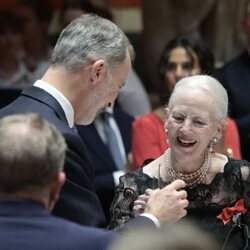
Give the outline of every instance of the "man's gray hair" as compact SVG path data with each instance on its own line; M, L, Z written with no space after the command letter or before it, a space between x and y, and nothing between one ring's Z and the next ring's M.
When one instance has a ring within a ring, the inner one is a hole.
M111 64L114 63L121 62L126 58L126 54L128 50L132 61L134 57L134 51L132 46L123 31L112 22L93 14L84 14L71 22L62 32L59 37L56 45L52 54L51 61L51 66L62 66L70 71L77 71L81 69L93 60L103 59L104 60Z
M210 76L206 75L194 75L196 76L192 76L183 78L179 81L177 83L174 88L173 92L169 100L168 107L170 110L173 109L174 102L176 94L183 86L188 87L191 89L197 89L206 90L211 93L211 94L214 98L217 105L216 106L216 112L215 116L218 121L222 121L226 118L228 110L228 97L227 92L220 82L214 78Z
M24 191L42 188L52 183L57 173L63 169L66 148L66 144L64 139L60 132L51 124L36 114L28 114L24 115L13 115L4 117L0 121L0 193L14 193L20 191Z

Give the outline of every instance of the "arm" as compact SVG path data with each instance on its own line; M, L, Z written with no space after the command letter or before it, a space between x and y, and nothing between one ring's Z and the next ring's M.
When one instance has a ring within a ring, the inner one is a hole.
M134 218L133 210L133 206L134 200L136 200L139 194L139 192L138 187L135 180L135 173L127 173L127 174L121 177L120 178L120 182L118 186L116 187L115 191L115 195L112 203L110 208L110 212L111 220L109 225L108 228L116 231L118 229L122 227L129 219Z
M241 184L242 190L242 194L244 201L245 208L247 208L246 216L244 217L247 219L247 223L249 226L250 222L250 163L246 161L244 161L244 165L241 168L242 186Z
M181 180L176 180L162 189L150 190L149 188L145 194L149 196L146 202L147 203L145 209L144 213L134 219L127 221L123 227L119 228L119 232L127 230L129 228L134 228L140 226L147 227L151 226L156 227L160 227L164 224L171 224L176 222L187 214L186 208L188 205L187 195L186 191L181 189L185 187L185 183Z
M141 221L149 220L151 225L154 224L156 227L156 224L152 222L152 218L139 218L149 213L150 216L155 218L157 222L161 225L164 223L172 223L178 221L182 217L186 215L186 207L188 206L187 195L186 191L182 190L183 187L185 187L185 183L181 180L177 180L168 185L161 189L151 190L146 194L150 196L149 197L144 212L146 214L142 214L135 219L131 220L134 216L133 209L134 201L138 198L139 194L144 194L146 189L150 187L148 180L153 180L147 175L141 175L140 171L132 173L128 173L120 178L120 183L116 189L115 197L111 206L110 212L111 214L111 221L109 227L111 229L120 231L132 224L136 225L138 223L139 225Z

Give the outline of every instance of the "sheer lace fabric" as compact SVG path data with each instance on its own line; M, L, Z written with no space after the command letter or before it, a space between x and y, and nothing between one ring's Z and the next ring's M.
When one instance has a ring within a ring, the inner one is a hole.
M249 225L250 221L250 163L242 160L236 160L229 158L228 163L225 165L223 173L217 173L210 184L200 184L192 189L187 188L188 198L189 202L188 213L185 219L191 220L199 224L200 226L213 233L218 240L222 242L225 238L226 232L230 229L228 225L224 226L221 220L217 219L216 216L221 213L223 208L233 206L239 199L243 198L244 200L245 206L248 210L244 217L247 224ZM153 188L162 187L168 184L172 181L171 178L166 178L165 182L156 178L152 178L143 172L143 168L142 168L135 172L128 173L120 178L120 183L116 188L115 196L110 209L111 217L111 221L109 225L109 229L116 230L119 228L128 220L134 217L133 210L133 203L139 195L143 194L147 188ZM235 249L241 249L236 247Z

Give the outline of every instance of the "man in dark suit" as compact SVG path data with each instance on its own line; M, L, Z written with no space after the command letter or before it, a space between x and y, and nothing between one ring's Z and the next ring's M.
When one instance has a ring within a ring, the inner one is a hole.
M100 113L96 118L94 122L86 126L78 125L77 128L79 134L87 146L95 173L94 183L96 191L101 202L107 221L110 219L109 213L109 209L114 196L114 191L115 187L119 182L119 177L124 174L130 164L128 157L131 151L132 123L134 118L122 110L116 105L115 105L114 109L108 109ZM109 147L109 139L107 133L105 133L105 121L103 116L103 112L109 112L116 138L119 141L118 150L122 158L120 164L117 164Z
M16 100L0 111L0 117L12 114L21 114L29 112L37 113L56 126L63 135L67 143L67 148L65 164L66 182L62 189L59 199L53 211L55 215L71 220L84 225L99 226L105 225L105 217L99 199L95 192L93 183L94 171L90 161L86 146L74 128L74 122L84 125L90 124L100 110L106 107L112 107L119 90L125 83L130 70L133 57L133 49L124 33L112 22L95 15L85 14L70 23L61 33L52 54L49 68L42 78L32 86L25 89ZM147 213L135 220L138 223L145 220L151 224L153 219L161 223L168 220L180 218L186 214L186 207L188 203L185 192L177 190L186 185L181 180L165 189L155 191L153 196L149 199ZM175 207L167 206L174 201Z
M28 114L24 115L16 115L8 116L0 120L0 198L0 234L1 250L16 250L22 249L29 250L40 249L44 250L55 249L66 250L70 249L95 250L105 250L115 237L113 233L102 229L97 229L80 225L51 215L50 212L54 205L59 195L60 190L65 180L65 176L63 169L66 148L66 144L64 138L54 126L35 114Z
M246 35L247 41L247 49L241 53L238 57L229 62L221 69L217 73L217 77L228 91L229 101L229 116L234 119L238 127L240 136L241 147L242 155L243 159L250 161L250 97L249 99L250 91L250 50L250 2L249 0L246 7L246 12L243 21L243 25L244 31Z

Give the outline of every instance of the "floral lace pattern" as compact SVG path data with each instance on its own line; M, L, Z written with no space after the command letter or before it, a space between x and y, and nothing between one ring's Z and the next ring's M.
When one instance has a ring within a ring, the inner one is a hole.
M189 202L188 213L185 219L191 219L210 231L223 235L223 224L216 217L222 210L222 208L230 206L242 198L248 211L245 215L246 222L249 226L250 220L250 163L243 160L235 160L230 157L228 163L225 165L223 173L217 173L210 184L200 184L192 189L187 188L188 198ZM148 187L153 189L159 186L159 181L162 186L169 184L171 181L170 179L163 183L162 179L160 180L151 177L144 173L142 169L137 170L139 171L127 173L120 178L120 183L116 188L115 196L110 208L111 218L109 229L116 230L120 228L127 220L134 217L133 210L133 204L139 195L143 194Z

